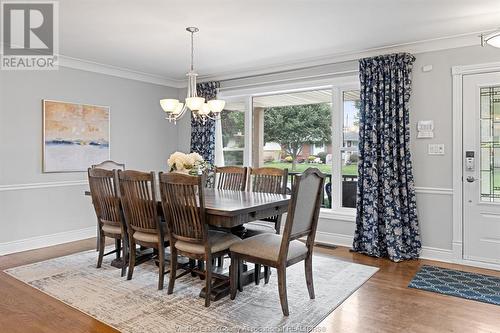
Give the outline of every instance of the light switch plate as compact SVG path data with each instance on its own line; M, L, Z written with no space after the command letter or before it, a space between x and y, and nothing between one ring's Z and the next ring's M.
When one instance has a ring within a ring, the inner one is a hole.
M445 144L429 144L428 147L428 155L443 155L445 154L444 145Z

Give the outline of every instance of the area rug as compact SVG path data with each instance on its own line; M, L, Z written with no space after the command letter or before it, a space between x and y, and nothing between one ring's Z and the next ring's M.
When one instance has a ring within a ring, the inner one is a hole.
M227 297L212 303L209 308L204 308L204 300L198 296L205 282L187 275L177 280L173 295L167 295L168 273L166 277L165 290L157 291L158 270L151 261L135 268L133 279L129 281L120 277L120 270L110 266L110 259L105 260L100 270L95 268L97 254L94 250L68 256L6 270L8 274L45 293L123 332L298 332L325 331L320 327L315 328L320 322L373 275L378 268L343 261L321 256L313 257L314 280L316 299L309 300L304 274L304 265L299 263L288 268L287 274L288 299L290 310L290 317L282 316L278 293L276 271L272 272L269 284L249 285L232 301Z
M477 301L493 304L500 305L500 278L486 275L461 271L432 266L424 265L411 281L408 287L454 296Z

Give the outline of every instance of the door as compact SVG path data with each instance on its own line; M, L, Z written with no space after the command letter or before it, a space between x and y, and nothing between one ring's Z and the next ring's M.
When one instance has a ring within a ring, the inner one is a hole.
M464 259L500 264L500 72L470 75L464 75L463 80L463 208L463 253Z

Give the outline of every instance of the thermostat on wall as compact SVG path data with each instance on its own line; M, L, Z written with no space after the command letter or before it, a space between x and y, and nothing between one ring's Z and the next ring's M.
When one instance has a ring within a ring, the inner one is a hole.
M433 138L434 136L434 127L433 120L422 120L417 122L417 138Z

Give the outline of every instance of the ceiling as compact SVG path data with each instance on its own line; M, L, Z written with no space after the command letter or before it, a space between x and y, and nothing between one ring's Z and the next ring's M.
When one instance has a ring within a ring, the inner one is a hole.
M500 1L494 0L264 0L243 1L238 0L212 1L200 0L106 0L59 0L60 53L65 56L183 81L189 65L189 36L184 27L194 25L201 29L195 38L195 66L201 76L234 73L254 68L271 68L284 64L305 62L311 59L330 57L334 60L335 55L389 46L491 30L500 26Z

